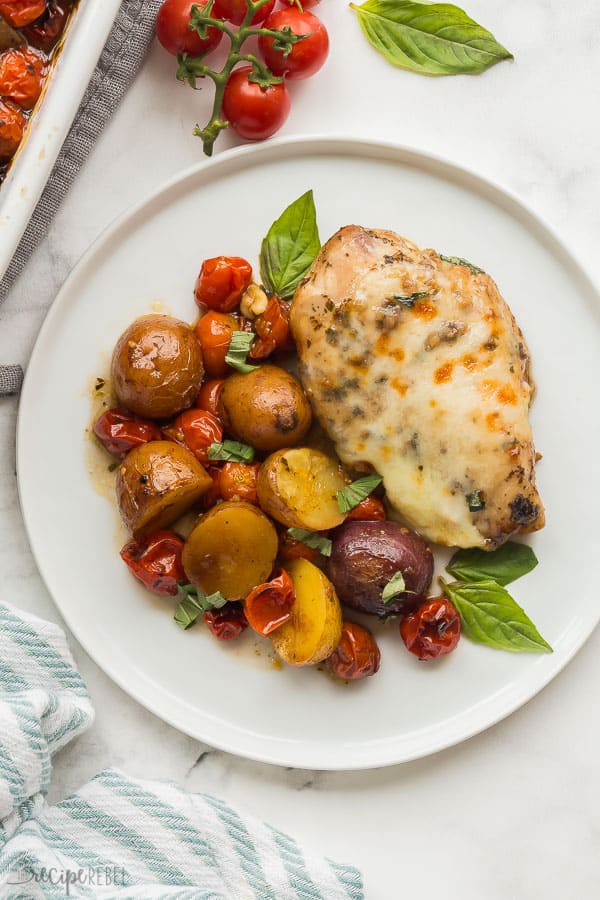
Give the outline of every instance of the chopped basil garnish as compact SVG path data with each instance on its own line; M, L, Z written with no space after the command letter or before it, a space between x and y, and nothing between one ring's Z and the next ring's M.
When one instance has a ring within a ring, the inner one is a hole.
M317 532L312 531L300 528L293 527L288 529L288 533L292 538L301 542L310 548L319 551L324 557L330 557L332 552L332 541Z
M461 581L475 582L479 581L492 580L503 586L512 582L534 569L537 565L538 561L531 547L525 544L509 541L495 551L486 551L475 548L459 550L454 555L446 567L447 571Z
M463 258L455 256L447 256L443 254L439 254L440 259L449 263L466 267L470 270L472 274L485 274L484 270L473 264Z
M386 299L390 302L396 302L407 307L412 308L417 300L423 299L430 296L430 292L424 291L422 292L416 292L406 296L394 294Z
M480 490L475 490L465 495L468 507L471 512L477 512L483 510L485 507L485 500L482 498Z
M256 453L252 446L232 440L226 440L222 442L214 442L209 445L207 454L210 461L217 461L252 462Z
M193 584L180 583L178 597L180 601L174 613L174 620L184 630L190 627L200 615L209 610L222 608L228 601L219 591L208 596Z
M381 598L383 603L386 604L390 602L399 595L406 591L406 584L402 572L397 571L383 589Z
M338 507L341 513L347 513L360 504L383 480L381 476L374 474L357 480L339 491L337 494Z
M238 371L245 374L260 368L260 366L247 364L247 357L255 338L255 334L250 332L238 331L234 331L231 336L229 347L225 358L225 362Z

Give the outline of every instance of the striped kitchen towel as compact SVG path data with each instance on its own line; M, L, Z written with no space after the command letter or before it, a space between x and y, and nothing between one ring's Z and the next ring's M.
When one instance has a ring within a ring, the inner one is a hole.
M207 794L188 794L173 782L147 782L131 778L116 769L105 770L70 798L50 807L44 802L50 781L51 755L92 723L94 714L87 690L72 660L62 630L0 602L0 897L4 900L57 897L126 898L177 898L183 900L364 900L361 875L356 868L331 861L301 849L293 838Z

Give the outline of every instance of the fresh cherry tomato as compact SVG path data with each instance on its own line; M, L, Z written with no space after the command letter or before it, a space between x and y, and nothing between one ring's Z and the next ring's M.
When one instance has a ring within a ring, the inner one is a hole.
M290 311L290 304L275 297L271 297L265 311L255 319L254 326L257 336L248 355L253 359L264 359L274 352L290 347L290 327L289 323Z
M221 469L219 483L220 494L223 500L232 500L245 501L257 505L258 501L257 490L257 480L260 463L226 462Z
M22 139L27 120L21 109L16 105L9 101L5 101L0 98L0 161L5 161L10 159L14 155Z
M225 382L225 379L211 379L203 383L195 405L200 408L208 411L218 418L218 406L219 398Z
M374 674L379 670L380 662L380 652L377 644L371 632L362 626L352 622L344 621L340 642L328 660L328 665L333 674L346 680L357 680Z
M319 560L321 556L320 552L314 548L309 547L299 540L292 538L286 530L281 530L279 534L279 541L278 558L282 561L289 561L298 558L303 558L313 562Z
M400 634L408 650L422 660L433 659L450 653L456 646L459 640L461 630L459 614L451 602L446 598L442 597L430 598L422 604L412 613L406 616L400 623Z
M103 413L96 421L93 427L94 433L108 452L117 457L121 458L132 449L148 442L161 439L161 429L153 422L142 419L123 409L113 408Z
M155 533L141 540L132 540L125 544L120 553L121 557L135 577L145 585L152 593L165 596L175 596L178 591L178 582L187 580L182 563L184 541L175 532L163 530Z
M222 499L220 494L219 481L221 469L217 466L207 466L206 469L212 480L212 485L206 493L200 498L200 505L204 511L210 509L214 506Z
M0 0L0 13L6 20L11 25L16 28L21 28L28 25L43 15L46 10L46 0Z
M235 601L231 601L220 609L205 611L203 618L209 629L216 638L223 641L228 641L236 638L247 628L248 623L244 614L242 603Z
M202 409L191 409L183 412L168 426L163 429L163 436L188 448L199 461L204 464L208 463L208 447L215 442L221 442L223 435L223 429L218 419L211 413Z
M247 0L216 0L213 10L213 16L225 19L236 25L241 25L246 15L248 8ZM271 13L275 4L275 0L268 0L261 8L257 10L251 20L251 25L255 26L263 22L266 17Z
M70 10L70 5L60 0L48 0L46 12L40 20L24 29L24 34L29 44L47 54L53 49L63 32Z
M241 329L238 321L233 315L212 311L210 311L200 318L196 326L196 333L202 349L203 361L206 373L213 378L219 378L225 376L230 370L225 360L233 331Z
M327 29L320 19L311 13L294 8L278 10L270 15L264 24L265 28L279 30L289 27L293 34L305 37L292 46L286 57L282 50L275 49L273 37L261 35L258 40L260 52L267 65L275 75L286 75L287 80L297 80L310 77L322 67L329 53L329 41Z
M165 0L159 9L156 20L156 35L161 45L171 54L186 53L192 56L198 56L215 48L221 41L223 34L218 28L208 27L206 38L201 38L195 30L190 29L191 12L192 6L196 5L202 10L207 4L207 0ZM213 14L213 18L219 17Z
M204 260L196 282L194 292L196 301L199 306L226 313L233 311L238 305L252 278L252 267L244 258L220 256Z
M240 137L250 140L262 140L274 134L286 121L290 108L290 97L286 85L282 82L263 88L248 79L253 70L251 66L244 66L233 71L226 85L223 100L223 115L233 129Z
M378 520L385 520L387 517L385 507L382 501L377 497L370 495L363 500L346 515L346 521L351 520L369 521Z
M300 4L303 9L313 8L319 4L322 0L304 0L304 3L300 0ZM281 0L282 6L289 6L297 8L298 0Z
M9 49L0 55L0 94L6 99L10 99L24 109L29 110L34 106L41 92L45 75L47 70L47 62L44 56L32 48L25 47L23 48Z
M268 582L255 587L244 600L244 611L249 624L257 633L266 636L289 620L291 615L290 611L295 601L295 594L291 578L285 570L279 569L274 577Z

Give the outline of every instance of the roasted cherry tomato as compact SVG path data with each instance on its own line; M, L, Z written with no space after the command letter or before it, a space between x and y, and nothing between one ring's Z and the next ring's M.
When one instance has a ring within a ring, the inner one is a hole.
M224 379L211 379L203 383L195 405L200 408L208 411L218 418L218 406L219 398L225 382Z
M276 30L290 28L293 34L304 37L293 45L286 57L281 50L275 49L273 37L261 35L258 40L260 52L267 65L275 75L285 75L288 80L297 80L307 78L316 73L323 65L328 56L329 48L328 32L321 20L311 13L294 8L280 9L271 14L264 24L265 28Z
M221 377L227 374L230 370L225 360L233 331L241 329L238 321L233 315L210 311L200 318L196 326L196 333L202 349L203 361L206 373L212 377Z
M223 115L237 135L249 140L262 140L274 134L286 121L290 108L290 97L286 85L282 82L263 88L248 79L253 70L251 66L245 66L233 71L226 85L223 100Z
M6 20L11 25L16 28L21 28L28 25L33 22L44 14L46 10L46 0L0 0L0 13Z
M260 463L226 462L220 470L219 487L222 500L231 500L244 501L258 505L258 500L256 487Z
M214 49L221 41L223 34L219 29L211 27L207 28L207 38L201 38L195 30L190 29L191 13L192 6L196 5L202 10L207 4L207 0L165 0L159 9L156 20L156 35L161 45L171 54L185 53L196 56ZM214 13L212 18L219 18Z
M206 493L200 498L200 505L202 509L207 510L216 505L221 499L219 484L220 473L221 471L219 466L207 466L206 470L212 479L212 485Z
M241 602L231 601L221 608L204 612L203 618L209 629L216 638L223 641L231 640L238 637L245 629L248 625Z
M268 582L255 587L244 600L244 612L249 625L259 634L267 636L290 619L290 611L295 601L295 594L291 578L285 570L279 569L274 577Z
M246 0L216 0L213 10L213 16L223 18L237 25L241 25L246 15L248 8ZM255 26L261 23L271 12L275 4L275 0L270 0L257 10L251 20L251 24Z
M199 306L226 313L233 311L238 305L244 292L250 283L252 276L252 267L244 258L220 256L204 260L195 285L194 293L196 301Z
M223 432L220 422L212 413L202 409L191 409L183 412L168 426L162 429L164 437L188 448L200 462L204 464L208 463L208 449L211 444L222 440Z
M149 442L161 439L161 429L153 422L139 418L124 409L115 408L106 411L97 419L93 427L94 433L108 452L120 459L133 448Z
M22 139L27 120L21 109L10 101L5 101L0 98L0 161L5 161L11 158L17 150Z
M178 582L187 580L182 563L184 541L175 532L163 530L155 533L141 540L132 540L125 544L120 553L121 557L135 577L140 581L152 592L159 595L174 596L178 591Z
M290 328L289 324L290 310L290 304L275 297L271 297L265 311L257 317L254 323L257 338L254 342L249 355L253 359L263 359L276 351L289 348L290 344Z
M400 622L400 634L408 650L422 660L433 659L450 653L456 646L459 640L461 630L459 614L451 602L446 598L442 597L430 598Z
M377 644L371 632L362 626L352 622L343 621L342 635L338 645L328 661L328 665L333 674L346 680L357 680L374 674L379 670L380 662L380 652Z
M282 561L289 561L298 558L303 558L313 562L322 558L319 551L308 546L299 540L292 538L286 530L279 531L279 543L278 558Z
M385 507L382 501L378 498L371 495L363 500L346 515L346 520L358 520L362 521L385 520L387 517Z
M25 110L30 110L35 104L41 92L45 75L47 70L47 62L44 56L32 48L24 47L23 48L9 49L0 55L0 94L3 98L12 100Z
M48 0L46 12L40 20L24 29L24 34L29 44L47 54L53 49L63 32L70 10L70 5L60 0Z

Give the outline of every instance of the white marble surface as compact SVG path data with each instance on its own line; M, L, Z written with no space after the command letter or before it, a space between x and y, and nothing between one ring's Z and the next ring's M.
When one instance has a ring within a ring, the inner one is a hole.
M73 649L97 707L95 727L56 758L51 800L63 797L105 765L121 766L134 775L177 779L191 789L210 790L242 805L333 857L354 862L364 869L368 898L420 897L468 900L518 898L595 898L600 890L599 824L600 781L597 762L600 739L598 692L600 636L597 632L563 673L545 691L512 717L460 746L424 760L382 770L352 774L283 770L239 759L194 742L153 717L110 682L73 640ZM511 187L557 228L600 282L599 156L600 56L598 49L600 12L594 0L568 4L560 0L470 0L468 10L515 53L516 63L500 65L478 78L428 79L393 69L364 44L353 15L343 0L323 0L320 13L330 29L333 50L326 69L314 80L293 86L293 111L282 133L337 133L389 138L445 155ZM200 147L190 128L207 113L208 96L174 83L173 61L155 46L142 72L81 173L46 238L0 311L0 362L25 364L48 305L80 254L114 216L166 178L200 158ZM41 581L28 548L19 509L14 468L15 399L0 400L0 568L4 598L57 622L61 619ZM565 604L568 600L568 567L587 562L565 560ZM234 142L226 136L220 143L221 151Z

